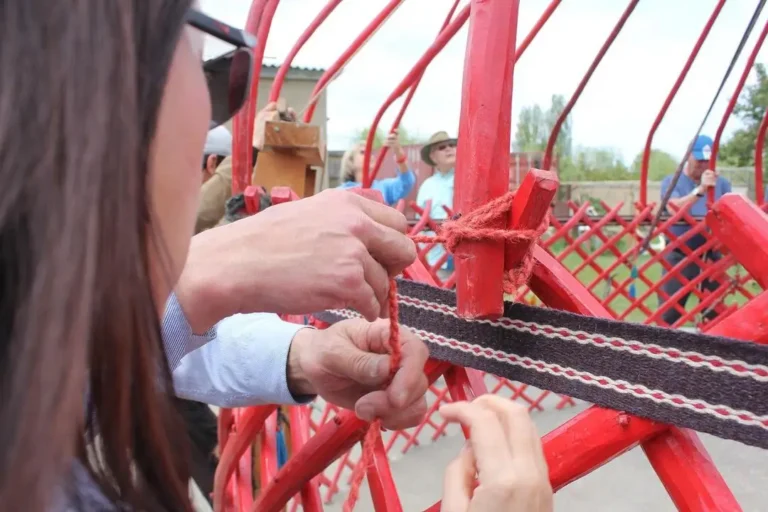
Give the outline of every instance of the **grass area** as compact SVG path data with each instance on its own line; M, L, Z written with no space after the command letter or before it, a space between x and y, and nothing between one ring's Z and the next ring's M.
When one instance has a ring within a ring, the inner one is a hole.
M583 265L583 258L574 252L570 252L562 261L565 266L602 302L612 310L620 317L625 314L624 320L635 322L644 322L648 316L638 307L633 305L634 300L628 298L631 282L625 283L631 276L632 269L625 261L616 266L617 257L613 254L605 253L601 254L593 260L593 265ZM653 263L642 271L634 281L634 297L639 298L644 296L650 287L662 279L662 266L658 263ZM724 302L727 305L735 304L740 306L746 303L749 299L742 294L737 292L728 294ZM653 291L642 301L651 313L658 309L658 295ZM606 279L596 283L597 276L602 273L602 269L608 269L615 266L610 273L610 282ZM645 255L638 258L636 265L639 272L649 260L649 256ZM698 298L693 294L688 300L685 308L692 309L698 304ZM752 282L745 286L753 294L759 293L760 290L756 283ZM744 274L744 270L734 266L727 273L732 276ZM627 294L613 292L623 284L622 288ZM556 253L560 254L566 249L562 246ZM605 302L611 297L610 302Z

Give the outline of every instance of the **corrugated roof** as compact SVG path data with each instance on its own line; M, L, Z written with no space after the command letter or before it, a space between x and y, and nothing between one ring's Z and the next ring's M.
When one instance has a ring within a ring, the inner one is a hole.
M291 66L291 71L297 71L314 72L321 73L325 71L325 68L315 67ZM277 70L282 64L262 64L262 70L267 68Z

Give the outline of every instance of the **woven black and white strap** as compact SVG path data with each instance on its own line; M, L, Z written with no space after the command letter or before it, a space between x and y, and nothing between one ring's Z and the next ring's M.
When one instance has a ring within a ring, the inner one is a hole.
M457 316L455 292L400 279L398 293L401 323L416 332L428 345L433 358L486 372L610 408L768 449L768 347L748 342L576 315L565 312L511 303L505 304L504 316L496 320L468 320ZM333 310L313 315L319 319L331 323L360 316L352 310Z

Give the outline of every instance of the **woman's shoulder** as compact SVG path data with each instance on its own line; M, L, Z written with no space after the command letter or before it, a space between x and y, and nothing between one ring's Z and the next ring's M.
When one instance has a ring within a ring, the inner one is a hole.
M68 483L61 490L55 498L51 512L121 512L122 509L110 501L104 494L81 462L77 461L73 463Z

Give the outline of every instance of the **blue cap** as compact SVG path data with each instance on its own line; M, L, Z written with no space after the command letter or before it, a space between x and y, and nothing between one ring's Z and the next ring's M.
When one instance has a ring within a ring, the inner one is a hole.
M710 160L712 151L713 143L712 138L706 135L699 135L695 141L693 146L692 153L693 158L698 161L706 161Z

